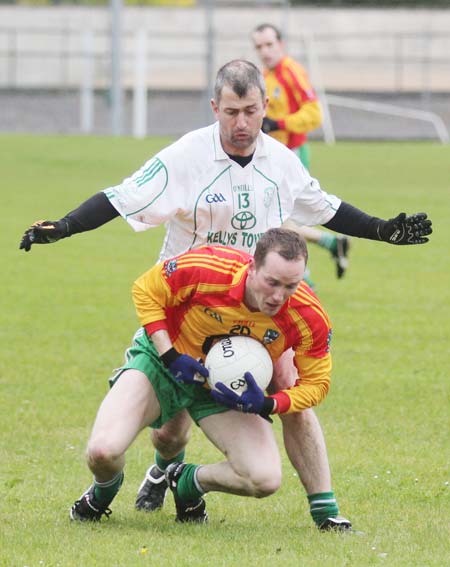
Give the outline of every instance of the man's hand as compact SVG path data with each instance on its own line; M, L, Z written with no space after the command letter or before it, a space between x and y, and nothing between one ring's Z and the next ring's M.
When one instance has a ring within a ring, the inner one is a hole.
M179 354L174 347L160 356L163 363L170 371L177 382L192 384L204 384L209 373L203 364L187 354Z
M390 219L383 224L378 226L377 230L379 239L386 242L396 245L408 245L421 244L425 243L429 240L426 236L432 234L432 222L427 217L427 213L418 213L408 216L404 213L400 213L396 218Z
M271 132L276 130L280 130L280 128L277 121L269 118L268 117L264 117L263 119L262 128L261 128L263 132L267 134Z
M21 240L19 249L23 249L28 252L33 244L46 244L55 242L68 235L68 226L66 220L54 221L44 221L37 221L26 230Z
M250 372L243 374L247 384L247 390L239 396L224 384L220 382L216 383L215 388L220 391L212 390L211 395L215 401L226 406L241 412L258 414L272 421L268 417L274 406L274 401L270 398L266 398L263 391L259 388Z

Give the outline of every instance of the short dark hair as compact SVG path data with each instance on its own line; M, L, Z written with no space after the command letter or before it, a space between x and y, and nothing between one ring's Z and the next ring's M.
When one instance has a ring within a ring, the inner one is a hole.
M214 89L215 102L219 104L223 88L227 84L239 98L243 98L251 88L256 87L260 90L263 101L266 95L266 89L263 76L259 69L252 63L246 60L237 59L227 63L220 68L217 74Z
M262 32L267 29L271 29L275 32L276 38L277 40L282 41L283 37L280 29L274 25L269 23L263 23L259 25L253 30L253 33Z
M307 265L308 256L308 252L305 239L297 232L292 230L281 228L271 228L265 232L257 243L254 255L255 267L257 269L264 264L268 253L272 251L277 253L286 260L297 260L303 258Z

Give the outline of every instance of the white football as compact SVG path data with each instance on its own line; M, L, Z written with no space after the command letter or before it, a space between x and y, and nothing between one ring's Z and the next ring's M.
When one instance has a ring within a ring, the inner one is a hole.
M272 378L273 366L271 358L266 348L255 339L245 336L229 336L221 339L211 348L206 357L204 365L209 371L208 383L211 389L216 389L215 384L220 381L240 396L248 388L244 376L245 372L250 372L261 389L265 390Z

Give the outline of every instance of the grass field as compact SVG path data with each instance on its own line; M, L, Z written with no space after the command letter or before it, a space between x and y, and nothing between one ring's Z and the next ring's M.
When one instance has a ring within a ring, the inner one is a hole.
M147 516L134 510L135 493L152 455L145 431L128 452L125 485L113 505L113 516L99 525L71 525L67 510L92 480L84 462L84 448L97 408L105 393L110 370L119 365L137 324L130 293L131 283L155 261L163 233L160 229L137 235L119 219L91 233L82 234L50 246L35 246L29 254L17 249L22 232L34 219L57 219L99 189L117 183L140 166L166 139L138 141L129 139L4 136L0 137L3 206L1 239L3 263L1 291L0 424L0 567L271 566L385 566L450 567L449 428L449 338L450 148L431 144L339 144L334 147L313 145L313 171L327 190L373 214L387 218L401 212L427 211L435 226L431 242L421 247L399 247L353 239L350 270L342 281L335 279L333 266L324 250L311 249L311 267L317 290L334 323L333 353L335 362L332 387L328 398L317 410L326 434L336 492L343 515L350 517L359 535L320 534L312 525L304 493L283 451L283 485L276 495L260 501L219 494L207 495L210 523L206 526L175 525L171 499L162 512ZM190 462L210 462L220 455L196 430L187 451ZM279 437L281 431L277 421L273 424Z

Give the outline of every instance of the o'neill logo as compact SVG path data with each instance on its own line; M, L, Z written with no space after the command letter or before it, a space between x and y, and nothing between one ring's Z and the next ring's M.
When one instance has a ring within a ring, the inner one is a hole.
M232 217L231 222L234 229L241 230L248 230L253 228L256 224L256 218L251 212L247 211L240 211Z

